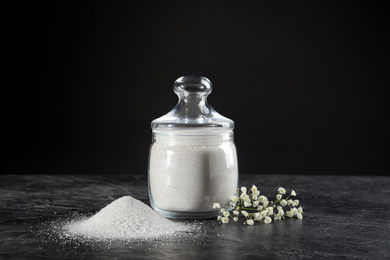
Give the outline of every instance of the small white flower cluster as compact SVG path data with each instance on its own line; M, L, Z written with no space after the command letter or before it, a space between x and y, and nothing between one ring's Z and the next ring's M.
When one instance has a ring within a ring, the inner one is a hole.
M235 195L231 197L230 201L227 207L222 209L219 203L213 203L213 209L220 209L220 213L217 219L224 223L228 223L231 218L236 223L241 213L246 219L244 224L251 226L256 222L262 221L266 224L270 223L274 220L281 220L287 218L285 217L291 218L295 217L299 219L303 219L303 211L302 207L296 208L299 204L299 200L295 199L295 200L290 199L290 197L295 197L297 193L293 190L286 198L282 198L286 193L285 189L281 187L277 188L278 193L275 201L270 201L264 195L260 195L260 192L254 184L248 193L246 187L242 187ZM230 212L226 209L233 207L235 208ZM284 207L288 207L286 212Z

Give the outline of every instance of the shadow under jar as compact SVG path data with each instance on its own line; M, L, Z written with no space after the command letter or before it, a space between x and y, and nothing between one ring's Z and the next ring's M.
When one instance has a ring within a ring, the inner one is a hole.
M164 216L172 218L191 219L211 218L218 216L218 210L211 207L216 202L226 206L232 196L237 192L238 182L238 169L236 148L234 142L233 121L217 113L207 102L207 97L212 89L212 84L207 78L199 76L185 76L176 80L174 84L174 92L179 96L179 102L168 114L152 121L152 143L149 156L148 179L149 197L152 208Z

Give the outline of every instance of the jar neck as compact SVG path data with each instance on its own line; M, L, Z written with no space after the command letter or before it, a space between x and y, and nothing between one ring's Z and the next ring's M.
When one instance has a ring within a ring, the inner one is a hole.
M207 102L207 96L196 93L186 93L185 95L183 94L179 95L179 101L176 107L175 106L176 111L174 111L178 114L185 115L186 117L193 118L198 118L203 115L209 115L213 110L213 109Z
M209 129L205 130L201 128L200 129L182 130L175 129L173 130L153 130L153 142L163 142L172 144L195 145L215 145L226 142L233 142L234 136L234 132L230 129Z

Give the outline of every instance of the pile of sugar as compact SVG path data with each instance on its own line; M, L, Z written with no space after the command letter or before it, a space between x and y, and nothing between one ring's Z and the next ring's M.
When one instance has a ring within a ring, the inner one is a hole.
M124 196L114 201L102 209L93 216L87 219L69 222L64 228L66 233L90 239L105 240L142 240L155 239L161 237L174 235L179 232L184 232L189 231L189 227L182 223L172 221L165 218L145 204L137 200L130 196Z

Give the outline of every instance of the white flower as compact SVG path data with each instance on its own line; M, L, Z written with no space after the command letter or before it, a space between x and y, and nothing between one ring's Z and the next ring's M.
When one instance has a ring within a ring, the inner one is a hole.
M265 217L264 222L265 224L269 224L273 221L272 220L271 218L267 216L268 217Z
M252 185L251 191L253 192L251 193L255 193L253 194L257 193L258 190L256 186L254 185Z
M246 222L249 226L253 226L254 225L254 221L251 219L247 220Z
M233 196L232 196L230 200L234 203L238 202L239 198L239 197L235 195Z
M240 196L243 201L249 201L250 199L250 198L246 193L242 193Z
M226 224L226 223L230 222L229 221L228 217L222 217L221 222L222 220L222 223Z
M284 188L280 187L279 187L277 191L281 194L285 194L286 192L286 190Z
M213 203L213 207L212 205L213 209L219 209L220 208L220 204L218 203Z
M296 209L295 207L291 209L292 214L295 215L298 213L297 207Z
M291 190L291 194L287 198L283 199L283 194L286 194L286 190L281 186L277 190L276 200L269 201L267 197L263 195L260 195L260 190L253 184L250 190L243 186L238 191L235 195L231 196L228 206L234 208L230 213L226 208L221 208L221 204L214 202L212 206L215 209L219 209L220 215L216 218L223 223L228 223L232 216L232 221L237 222L241 213L246 219L244 223L252 227L256 221L264 221L265 224L269 224L274 220L281 220L287 217L292 218L295 216L299 219L303 219L303 211L302 207L297 208L300 203L298 199L288 199L291 197L295 197L297 194L295 190ZM289 209L286 213L283 208L289 204ZM248 206L254 213L250 213L245 210Z
M261 202L268 201L268 198L263 195L261 195L260 197L259 195L258 201Z
M247 201L244 202L244 207L250 207L251 205L251 203Z

